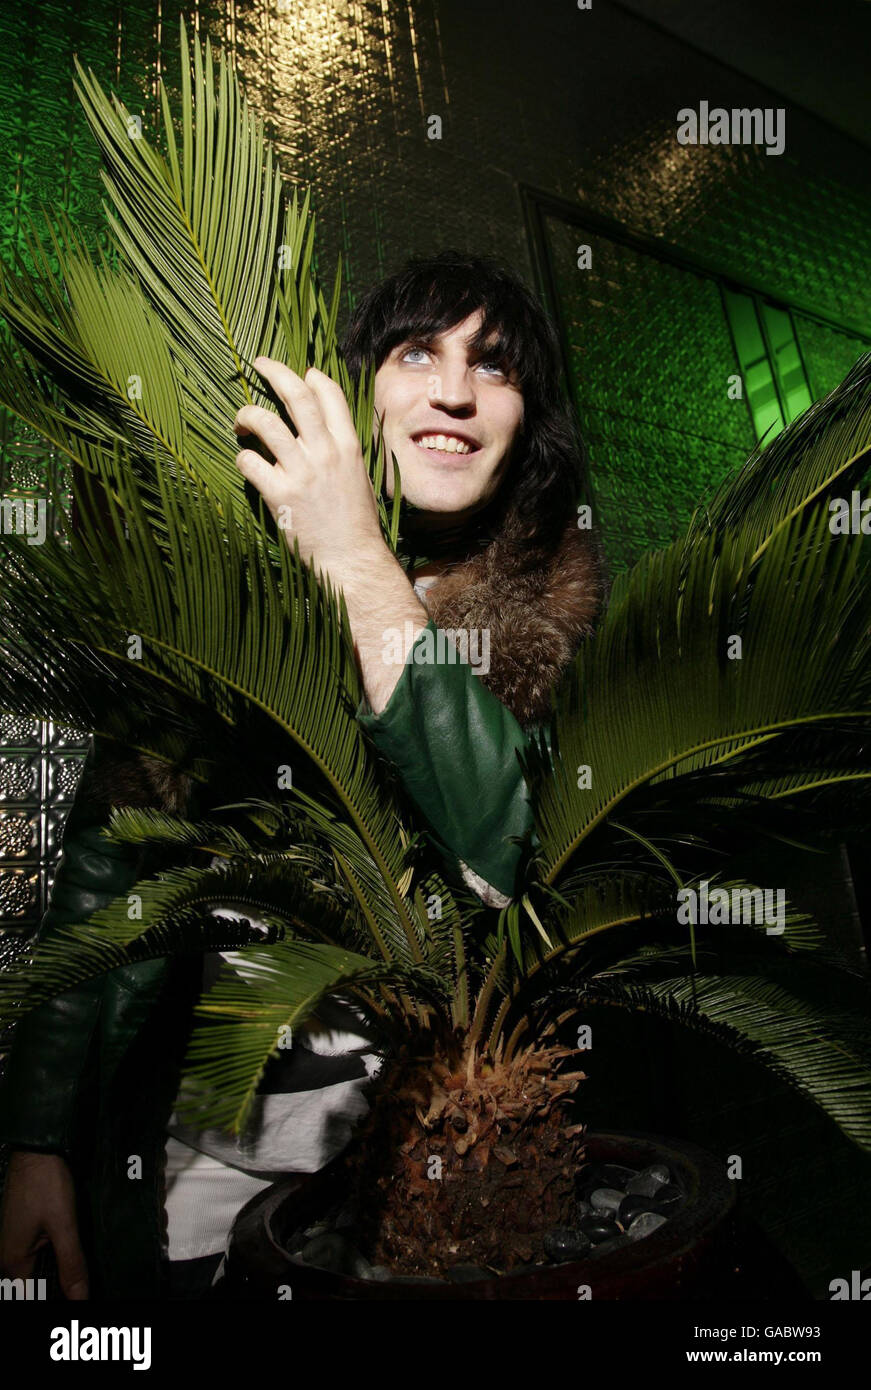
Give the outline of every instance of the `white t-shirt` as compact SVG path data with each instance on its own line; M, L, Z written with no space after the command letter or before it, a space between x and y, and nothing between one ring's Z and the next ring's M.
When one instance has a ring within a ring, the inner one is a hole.
M347 1147L355 1127L370 1106L362 1090L381 1067L381 1058L372 1051L373 1043L355 1009L337 1000L330 1000L318 1010L319 1023L294 1033L292 1047L272 1060L264 1074L253 1103L251 1120L244 1135L232 1136L219 1129L197 1130L180 1124L174 1111L170 1120L165 1150L167 1241L165 1252L170 1260L193 1259L225 1250L233 1220L248 1200L287 1173L318 1171ZM202 981L207 988L224 960L233 966L243 959L233 951L206 953ZM241 915L221 908L222 917ZM266 927L250 918L252 926Z

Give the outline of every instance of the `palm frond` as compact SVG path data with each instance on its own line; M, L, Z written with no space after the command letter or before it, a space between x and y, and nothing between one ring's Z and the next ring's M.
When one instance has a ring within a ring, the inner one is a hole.
M490 962L477 1000L472 1035L479 1038L489 1028L487 1046L491 1052L498 1047L512 1010L522 995L525 1005L535 999L537 973L582 943L589 946L594 939L617 928L633 926L667 909L673 901L666 888L648 875L625 872L618 875L590 875L587 880L574 883L570 904L557 915L552 909L548 914L548 922L555 941L547 948L533 933L521 932L518 919L513 939L511 931L501 928L488 939L484 948ZM578 969L588 968L582 958Z
M867 1152L871 1152L871 1031L866 1014L814 1006L792 992L796 974L792 962L787 984L756 975L721 975L711 978L674 978L645 983L610 978L594 981L584 994L587 1002L608 1003L649 1012L715 1038L736 1053L747 1056L793 1086L833 1120L846 1136Z
M764 747L769 763L781 750L772 743L781 735L812 726L867 728L871 717L871 666L867 614L871 609L871 578L860 557L862 537L833 537L819 508L812 522L802 515L779 529L756 563L751 561L757 543L754 528L696 541L688 553L683 541L645 558L633 570L619 603L610 607L597 634L579 654L572 675L557 699L553 777L540 754L530 758L542 881L555 884L588 836L641 787L741 755L747 767L751 750ZM736 635L742 640L740 659L729 660L728 643ZM576 768L591 767L591 787L579 787Z
M222 755L244 725L238 706L257 709L288 742L286 755L303 758L320 780L320 792L343 813L345 836L357 836L368 856L367 873L380 881L381 900L411 959L422 959L413 909L400 887L406 865L398 812L355 718L360 691L353 653L334 598L283 544L276 564L261 531L246 511L225 526L215 512L201 506L189 480L156 475L168 535L160 548L148 524L138 482L131 473L119 470L103 498L116 544L107 546L104 531L86 507L80 533L34 548L15 536L4 586L10 619L0 638L0 648L11 657L0 677L0 706L33 711L46 696L55 711L64 689L72 694L85 727L100 728L101 716L131 690L141 700L144 680L164 684L174 693L215 712L224 729ZM131 635L142 644L135 662L128 656ZM88 696L93 708L81 709Z
M103 93L94 75L78 63L76 89L103 156L103 178L112 206L108 219L121 264L112 266L102 254L95 265L82 237L64 213L48 226L52 256L43 247L37 225L31 219L24 234L32 270L15 253L16 269L0 272L0 311L18 344L0 343L0 401L30 423L76 464L87 467L94 461L79 441L106 451L117 437L134 449L130 460L147 482L156 466L185 472L220 511L224 492L244 497L247 485L233 461L239 446L231 426L237 409L252 401L267 405L272 395L251 366L258 353L281 357L300 373L315 365L343 386L376 492L385 537L394 550L398 539L399 492L389 507L382 496L383 449L373 436L374 382L365 369L355 391L338 349L336 327L342 269L338 265L331 301L327 305L313 267L315 219L310 211L310 193L288 197L260 121L252 116L228 57L213 62L210 44L190 50L181 20L183 95L178 140L162 82L160 86L166 156L150 143L123 104ZM160 509L152 506L152 525L159 530Z
M234 825L224 822L203 820L193 821L149 807L121 807L113 810L104 833L106 838L117 843L136 844L156 844L182 846L186 848L207 850L214 854L241 856L248 854L253 857L257 852L255 844Z
M770 934L764 920L737 920L719 928L705 922L695 928L678 922L675 886L668 875L621 866L619 870L576 872L565 908L547 914L552 941L547 947L528 932L521 940L522 959L512 967L508 954L491 939L492 967L482 991L492 1021L487 1046L492 1052L503 1039L509 1057L524 1036L535 1035L568 981L595 977L603 969L622 972L663 954L678 964L686 954L692 970L714 956L722 969L738 956L745 958L753 952L761 961L773 955L801 953L826 966L842 966L843 960L814 919L788 902L783 905L782 929ZM757 886L742 879L712 877L709 884L731 895L760 892ZM634 950L626 954L629 941L635 943Z
M217 1126L239 1132L248 1118L258 1082L270 1057L276 1054L287 1031L309 1019L323 999L348 993L373 992L376 986L395 984L414 988L418 995L444 1001L445 981L429 967L417 967L411 972L379 964L332 945L282 941L269 946L239 950L194 1011L209 1024L195 1028L190 1042L177 1109L180 1117L200 1128Z
M223 945L241 946L261 940L264 927L274 936L293 935L341 942L355 909L330 887L312 881L305 866L284 858L255 867L246 862L164 869L159 877L139 880L125 893L91 915L85 923L59 926L0 976L0 1016L5 1024L46 1000L117 967L169 955L219 949ZM258 926L221 917L220 912L238 912L257 919Z
M243 492L245 483L233 462L237 448L231 428L233 415L245 403L267 404L272 393L254 375L252 363L261 352L280 358L301 376L312 365L336 379L345 390L371 476L384 469L380 446L373 443L372 393L365 372L355 394L337 346L336 329L341 269L338 265L331 302L327 305L313 268L315 220L310 211L310 190L288 199L260 118L253 115L228 56L213 57L211 44L188 46L184 17L180 18L182 98L177 138L164 82L159 83L166 157L141 133L131 139L131 114L117 98L108 99L93 74L77 63L77 92L104 160L103 178L113 209L107 216L116 244L170 337L186 427L186 457L207 485ZM385 534L395 547L399 497L388 511L376 486Z
M691 543L712 532L751 526L755 536L755 551L795 517L808 514L834 497L847 497L871 472L871 351L860 356L843 381L825 398L813 404L765 447L756 451L734 476L725 480L709 503L696 512L687 535Z

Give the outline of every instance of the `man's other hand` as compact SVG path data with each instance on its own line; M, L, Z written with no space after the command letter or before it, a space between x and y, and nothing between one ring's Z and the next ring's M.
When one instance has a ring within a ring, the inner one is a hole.
M83 1300L89 1297L87 1267L79 1239L73 1178L66 1161L59 1155L16 1150L10 1156L0 1216L0 1272L5 1278L31 1278L37 1252L48 1243L53 1247L63 1294L67 1300Z

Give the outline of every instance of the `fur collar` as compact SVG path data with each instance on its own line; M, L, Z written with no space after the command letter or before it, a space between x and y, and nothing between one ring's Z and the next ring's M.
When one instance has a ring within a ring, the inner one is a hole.
M526 556L510 533L498 537L484 550L440 576L427 595L428 611L440 629L490 630L490 671L480 679L514 714L520 724L526 727L544 719L549 712L551 690L568 666L582 639L591 633L605 593L598 549L589 531L579 530L573 518L550 555Z
M598 546L588 531L579 530L572 518L552 552L528 554L509 528L478 553L448 569L427 592L427 608L439 629L489 631L489 672L480 678L525 728L547 717L552 690L568 666L583 638L590 634L604 598L604 584ZM103 806L150 806L181 815L189 808L193 780L180 769L159 759L116 747L90 774L85 795Z

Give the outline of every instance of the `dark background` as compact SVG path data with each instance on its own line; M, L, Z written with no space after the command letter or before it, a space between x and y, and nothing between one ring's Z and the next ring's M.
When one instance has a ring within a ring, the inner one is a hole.
M62 204L95 242L103 236L98 160L72 90L73 52L155 130L157 77L178 90L178 16L234 53L251 103L265 120L289 182L311 186L319 223L319 270L329 285L339 251L345 263L344 317L359 293L415 253L455 246L504 258L543 298L560 328L566 375L590 453L588 487L613 570L674 535L699 500L754 446L835 386L871 342L870 11L862 0L730 0L595 0L587 12L571 1L470 3L459 0L296 0L192 6L169 0L40 4L6 0L0 18L0 232L3 256L20 243L24 215ZM756 1215L817 1296L827 1297L828 1280L871 1261L871 1219L864 1196L871 1166L808 1106L719 1049L621 1015L600 1021L583 1104L593 1122L679 1134L744 1160L743 1193ZM41 917L84 750L83 733L0 716L0 932L11 949ZM760 146L677 144L677 111L709 106L785 108L786 149L776 157ZM803 889L861 969L866 956L846 859L839 852L807 871ZM0 416L0 494L39 492L58 461L20 422ZM738 373L744 399L729 399L727 384ZM579 270L578 247L590 246L593 266ZM442 139L427 138L432 115L442 118Z

